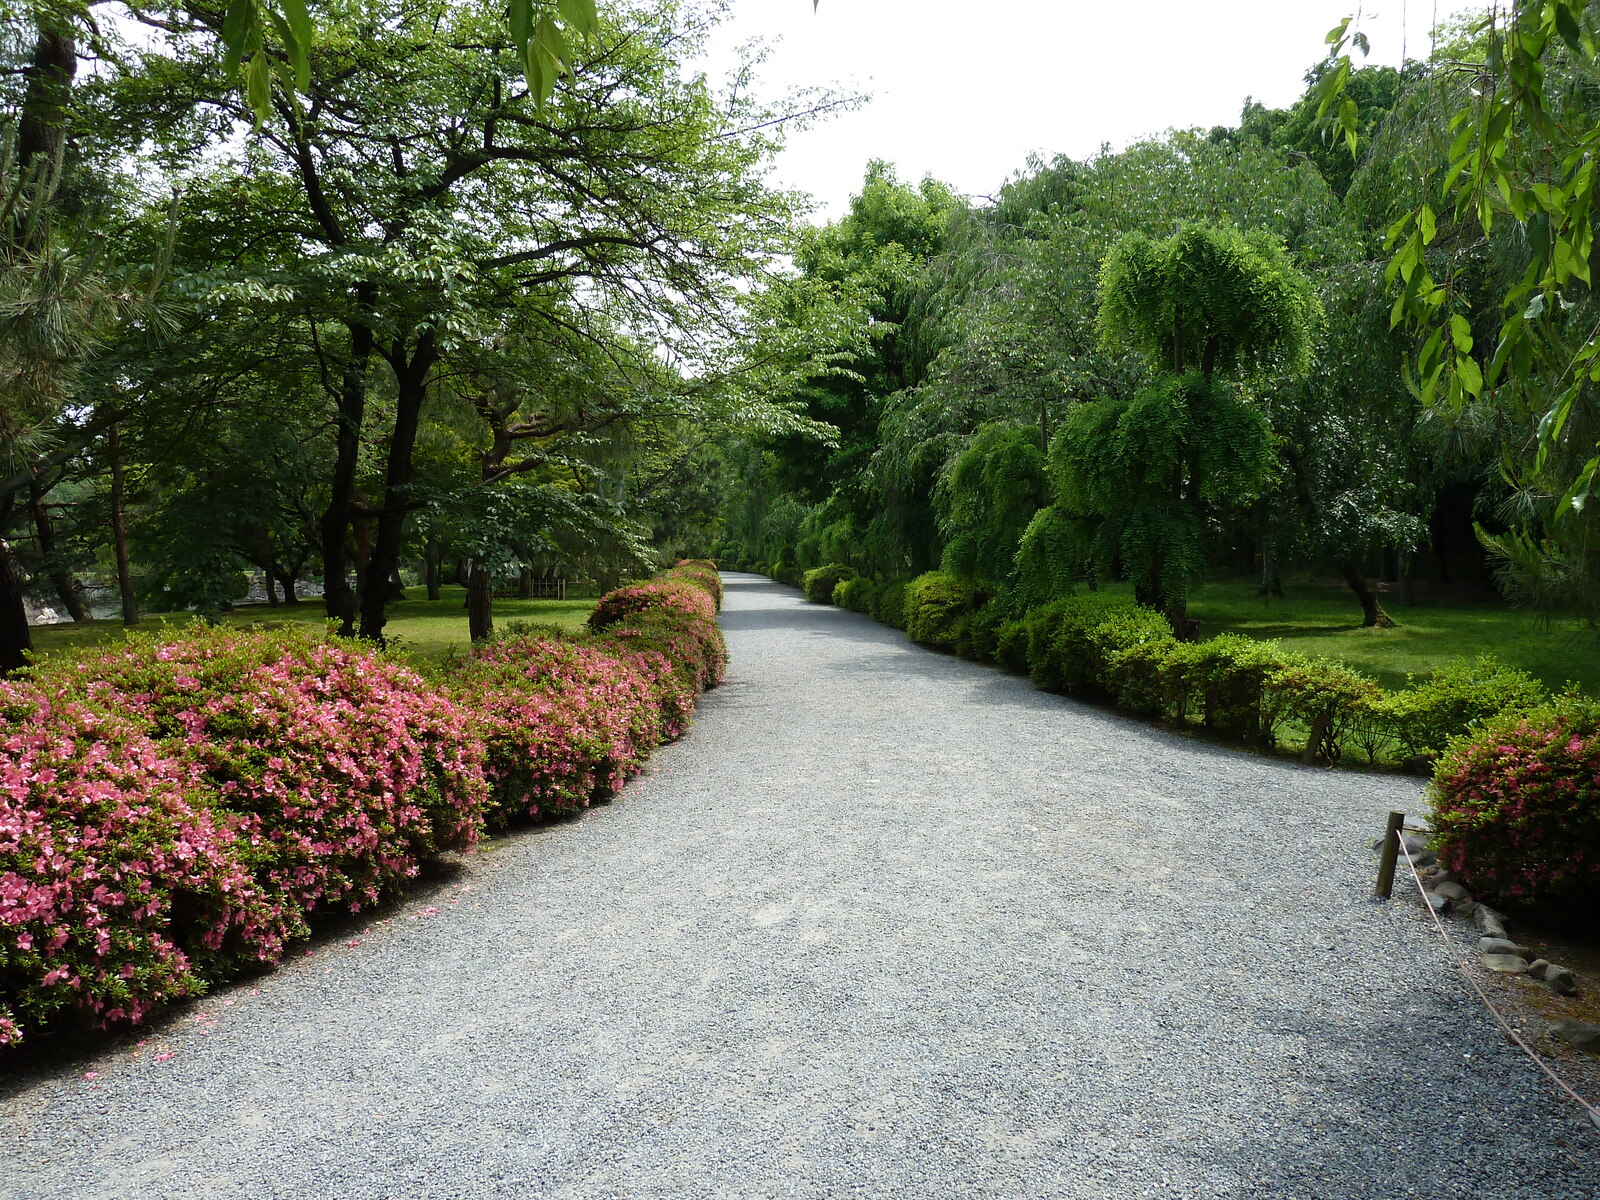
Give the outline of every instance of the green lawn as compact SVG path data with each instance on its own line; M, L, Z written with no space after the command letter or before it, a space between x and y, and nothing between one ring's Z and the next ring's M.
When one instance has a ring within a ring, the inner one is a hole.
M422 588L407 589L407 600L391 605L385 634L397 640L399 648L421 662L441 660L452 647L463 651L468 644L464 592L461 587L444 587L440 601L428 602ZM495 599L494 612L497 628L514 619L578 629L597 603L594 598L560 600ZM46 654L123 637L126 629L119 619L33 627L35 651ZM221 618L226 624L280 626L291 622L319 627L326 621L320 600L311 600L292 606L245 606ZM139 629L158 630L165 626L180 626L194 619L188 613L146 616Z
M1286 598L1267 600L1255 595L1254 580L1208 583L1191 598L1190 613L1200 624L1202 638L1226 632L1279 641L1288 649L1339 659L1370 674L1387 688L1403 687L1408 673L1423 675L1447 660L1491 654L1530 673L1554 690L1573 680L1590 693L1600 693L1600 647L1593 632L1574 622L1546 623L1530 613L1494 602L1421 603L1403 607L1391 596L1382 597L1385 608L1399 625L1393 629L1361 628L1361 609L1347 588L1330 584L1285 581Z

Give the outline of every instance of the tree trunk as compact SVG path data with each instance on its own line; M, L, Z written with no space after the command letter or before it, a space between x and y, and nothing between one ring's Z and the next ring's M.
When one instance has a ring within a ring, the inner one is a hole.
M52 521L45 501L46 493L33 479L28 484L32 515L34 519L40 553L48 577L62 604L74 622L85 622L91 618L78 585L69 572L62 568L56 560L57 545Z
M1397 573L1399 601L1404 606L1414 606L1416 602L1411 552L1407 547L1400 547L1397 553Z
M348 563L346 539L353 509L367 386L367 374L376 341L372 329L363 323L349 321L350 353L342 374L336 425L336 455L328 505L320 525L326 615L339 621L342 636L353 634L357 601L347 579ZM368 284L356 288L357 305L363 309L371 302L372 290Z
M279 567L275 567L272 572L280 583L283 593L283 604L288 605L296 605L301 602L297 590L297 577L296 572Z
M114 424L109 432L108 447L111 473L110 514L122 615L125 625L136 625L139 620L136 594L134 588L126 529L125 502L125 480L120 450L119 430Z
M1282 599L1284 595L1278 563L1276 538L1269 534L1263 538L1261 552L1261 571L1256 595L1264 597Z
M476 642L493 634L493 575L480 561L474 558L469 569L466 605L468 613L470 641Z
M388 584L398 567L403 540L408 489L413 475L412 457L420 421L421 410L426 394L426 378L436 358L435 341L431 332L421 335L415 350L407 361L398 345L389 356L396 375L395 423L390 439L385 475L385 488L370 559L364 575L360 599L360 638L382 642Z
M267 603L270 609L278 607L279 602L275 578L270 568L264 568L264 590Z
M28 623L21 585L9 545L0 538L0 674L8 674L26 665L28 652L32 649L31 633Z
M426 544L424 554L424 578L428 601L438 601L441 597L441 552L438 543L431 538Z
M531 568L524 564L519 570L517 595L519 599L533 599L535 594L534 579L534 573Z
M1364 616L1363 627L1391 628L1397 625L1383 609L1369 582L1353 560L1345 560L1342 569L1347 584L1361 604Z

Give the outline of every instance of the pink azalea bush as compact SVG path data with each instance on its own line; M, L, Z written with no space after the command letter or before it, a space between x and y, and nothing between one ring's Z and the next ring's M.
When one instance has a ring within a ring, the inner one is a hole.
M714 590L704 579L703 564L681 564L649 582L617 589L601 599L589 621L596 634L588 640L560 639L546 635L515 634L478 647L451 675L450 685L461 706L475 714L488 752L488 774L496 796L493 818L499 824L518 816L544 818L569 814L620 788L659 742L680 736L691 718L698 695L721 679L727 651L714 617L719 577Z
M288 942L308 934L307 914L333 908L360 911L416 874L429 854L473 844L487 819L560 815L620 786L660 741L683 733L700 691L720 680L727 653L714 619L721 582L709 564L685 562L652 581L601 598L611 616L581 638L520 634L477 649L439 685L381 651L292 631L196 629L51 661L22 681L0 682L0 1047L17 1043L27 1031L74 1018L108 1027L140 1022L167 1000L196 995L245 968L278 962Z
M20 1041L25 1029L67 1011L104 1024L137 1023L162 1001L204 991L198 961L225 955L273 957L283 949L279 915L239 858L239 836L232 823L209 810L192 773L126 720L25 683L0 683L0 1029L0 1046Z
M482 768L483 750L466 715L413 669L375 649L333 642L301 630L257 631L214 628L194 630L170 642L138 637L117 648L80 656L39 673L40 685L60 687L136 721L192 774L209 805L238 829L247 866L282 911L286 938L306 935L304 913L337 906L354 912L377 902L385 890L417 873L423 860L440 849L468 847L478 836L488 795Z
M662 738L664 720L649 676L634 663L591 645L539 636L514 635L477 647L449 681L459 704L472 712L487 747L487 774L495 794L494 822L502 825L514 816L548 818L570 813L589 804L593 798L616 791Z
M1492 720L1449 745L1437 765L1431 789L1438 853L1441 863L1479 891L1508 903L1537 906L1557 915L1600 914L1600 705L1570 696L1549 707Z

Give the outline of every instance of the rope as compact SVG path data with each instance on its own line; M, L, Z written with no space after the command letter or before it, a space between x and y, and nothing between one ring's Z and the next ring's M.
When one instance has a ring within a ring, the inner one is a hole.
M1453 960L1467 982L1507 1036L1528 1055L1552 1082L1582 1108L1592 1123L1600 1129L1600 1110L1588 1101L1550 1067L1543 1057L1512 1027L1478 982L1460 954L1454 940L1429 901L1427 893L1403 836L1397 836L1400 851L1404 854L1408 867L1426 908L1445 943Z

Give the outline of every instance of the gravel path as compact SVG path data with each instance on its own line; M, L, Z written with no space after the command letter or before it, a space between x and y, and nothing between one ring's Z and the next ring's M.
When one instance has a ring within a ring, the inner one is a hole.
M727 684L706 698L697 727L615 802L568 824L503 840L368 933L359 927L267 977L213 997L129 1045L11 1086L0 1098L0 1197L340 1200L520 1197L985 1200L1107 1197L1485 1200L1600 1196L1600 1140L1565 1109L1462 991L1414 904L1372 905L1370 844L1390 807L1417 807L1415 782L1294 767L1193 742L1031 690L1025 681L909 646L901 635L753 576L731 576L724 622L734 657Z

